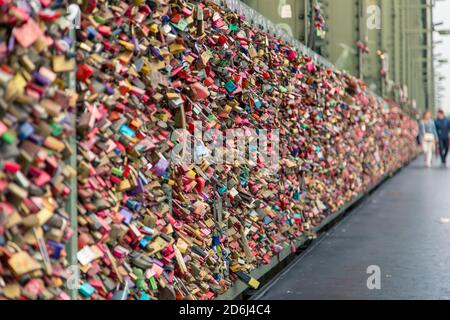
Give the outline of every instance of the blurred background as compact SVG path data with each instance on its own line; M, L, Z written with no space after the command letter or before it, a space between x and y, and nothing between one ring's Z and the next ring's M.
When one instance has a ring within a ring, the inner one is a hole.
M450 79L445 77L449 70L447 57L450 52L450 40L447 36L450 23L444 21L450 9L450 2L443 0L342 0L338 1L318 0L243 0L246 4L260 12L296 38L340 68L364 80L372 91L401 105L403 109L416 116L426 110L434 112L441 107L450 113L448 88Z

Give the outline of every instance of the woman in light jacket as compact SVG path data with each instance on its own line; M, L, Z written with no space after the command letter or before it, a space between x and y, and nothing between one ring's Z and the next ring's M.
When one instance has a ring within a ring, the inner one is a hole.
M423 118L420 122L419 131L419 138L424 152L425 160L425 164L429 169L432 165L433 153L435 151L437 140L438 142L438 137L436 128L435 123L431 116L431 113L427 111L423 114Z

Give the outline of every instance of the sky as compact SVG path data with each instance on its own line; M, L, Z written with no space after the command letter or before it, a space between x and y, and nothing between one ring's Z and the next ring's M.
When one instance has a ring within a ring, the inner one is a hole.
M436 105L436 108L440 108L445 109L446 113L450 114L450 36L441 36L436 32L434 36L435 38L435 42L442 40L443 44L437 44L435 48L435 55L439 55L435 60L444 59L448 59L449 63L439 66L436 61L436 73L447 77L446 79L440 82L436 78L436 91L443 96L441 99L441 105ZM450 30L450 19L449 15L450 9L450 0L444 0L440 1L436 1L436 5L434 9L434 23L442 22L445 24L436 27L437 30L445 29L446 30Z

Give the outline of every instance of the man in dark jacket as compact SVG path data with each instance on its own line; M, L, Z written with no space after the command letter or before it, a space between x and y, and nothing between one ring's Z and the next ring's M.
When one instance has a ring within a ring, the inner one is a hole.
M439 139L439 149L442 162L442 166L446 167L446 160L449 150L449 141L450 123L449 119L444 114L443 110L439 110L437 114L437 118L435 121L435 123Z

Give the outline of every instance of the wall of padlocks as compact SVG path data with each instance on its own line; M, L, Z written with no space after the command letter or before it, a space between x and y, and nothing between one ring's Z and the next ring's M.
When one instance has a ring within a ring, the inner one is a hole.
M68 2L45 0L36 1L0 0L0 297L8 299L69 299L68 291L75 288L81 299L212 299L224 292L238 279L257 289L259 282L248 276L249 272L268 262L283 249L375 183L385 174L399 168L417 154L415 139L418 125L395 106L387 104L367 91L364 84L348 75L327 67L313 54L312 60L300 45L262 31L244 19L243 7L232 7L238 14L211 1L141 0L85 0L76 42L67 35L72 24L64 18ZM231 129L240 129L244 132L277 132L268 136L267 151L280 150L276 168L259 152L232 162L217 163L199 148L189 148L196 162L173 162L174 149L194 145L196 126L224 134ZM71 227L67 200L76 191L77 228ZM78 243L75 265L71 265L65 246L75 235ZM76 90L68 88L67 75L76 72ZM77 168L67 163L76 154ZM75 151L68 140L76 134ZM77 179L77 190L69 188L73 179ZM183 129L192 135L177 134ZM71 123L76 114L76 129ZM239 5L229 0L228 6Z

